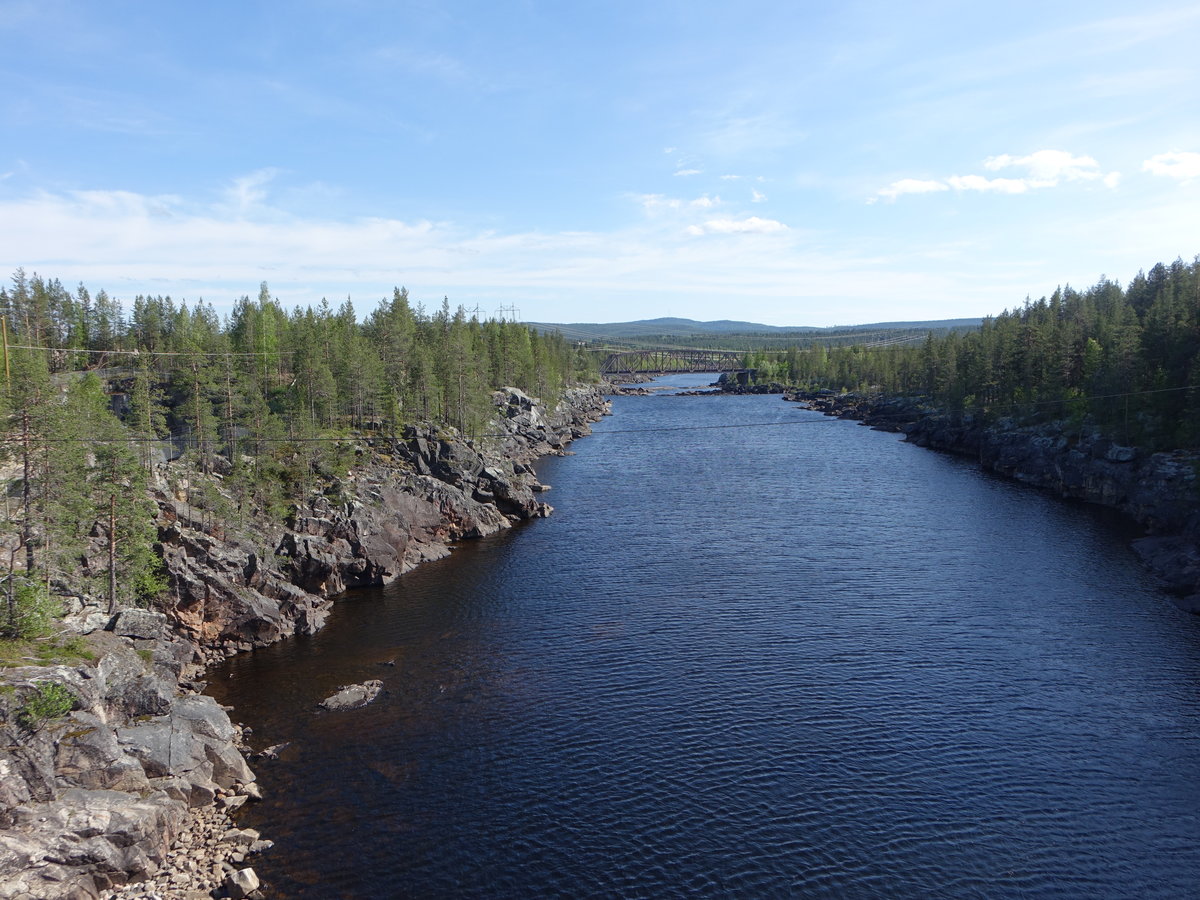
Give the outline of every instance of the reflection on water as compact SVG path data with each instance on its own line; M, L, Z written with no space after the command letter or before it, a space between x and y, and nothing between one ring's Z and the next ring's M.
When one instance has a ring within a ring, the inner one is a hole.
M672 897L697 896L910 897L1180 897L1200 884L1197 694L1200 642L1196 622L1170 605L1140 573L1109 518L975 472L970 465L765 397L654 397L618 398L615 411L569 458L546 461L538 473L554 487L555 516L461 548L383 590L352 595L338 605L326 631L233 660L215 674L213 692L255 730L255 747L291 740L277 761L256 764L268 798L241 816L278 843L255 867L280 897ZM318 713L314 705L341 685L381 677L386 693L370 707L347 713ZM777 421L778 427L674 429Z

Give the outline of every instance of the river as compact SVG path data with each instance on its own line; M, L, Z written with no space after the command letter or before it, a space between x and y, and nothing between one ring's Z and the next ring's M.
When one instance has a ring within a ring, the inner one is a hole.
M1139 567L1114 517L983 473L969 463L771 398L661 395L616 398L613 413L566 456L539 465L554 515L461 548L386 587L345 597L322 632L235 658L212 672L212 692L254 730L254 747L290 741L277 760L254 764L267 798L238 815L277 844L253 864L276 898L785 897L1184 897L1200 889L1200 620L1176 609ZM386 694L357 712L317 713L315 705L339 685L382 678ZM693 385L704 376L672 376L665 384Z

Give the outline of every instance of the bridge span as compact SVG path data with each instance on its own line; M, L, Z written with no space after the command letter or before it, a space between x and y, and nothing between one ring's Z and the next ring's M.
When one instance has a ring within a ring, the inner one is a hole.
M743 368L741 354L730 351L695 349L667 349L660 348L609 352L600 367L602 375L691 373L708 372L718 373L739 371Z

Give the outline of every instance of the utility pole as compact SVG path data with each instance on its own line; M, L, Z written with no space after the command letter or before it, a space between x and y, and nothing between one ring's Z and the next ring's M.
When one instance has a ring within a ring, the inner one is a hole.
M31 474L29 421L29 409L22 409L23 474L23 491L24 519L22 533L22 540L25 544L26 564L26 576L32 576L34 564L33 541Z
M109 607L108 611L111 616L116 610L116 562L115 505L115 493L110 493L108 532L109 591Z
M6 317L0 315L0 329L3 333L3 350L6 380L6 386L11 390L11 380Z

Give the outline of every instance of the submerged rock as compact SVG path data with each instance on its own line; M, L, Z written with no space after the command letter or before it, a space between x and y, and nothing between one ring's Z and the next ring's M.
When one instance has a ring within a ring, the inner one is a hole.
M370 680L364 683L342 687L339 691L319 704L324 709L334 711L354 709L364 706L376 699L382 690L382 680Z

